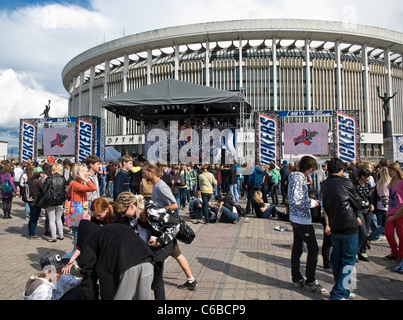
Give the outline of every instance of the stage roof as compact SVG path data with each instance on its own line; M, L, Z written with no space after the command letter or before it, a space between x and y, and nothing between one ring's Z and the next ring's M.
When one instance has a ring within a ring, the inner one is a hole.
M211 117L238 116L240 111L240 103L244 102L244 112L245 118L249 117L251 106L239 92L234 92L207 87L173 79L167 79L138 89L114 96L101 101L101 106L116 114L130 119L141 120L148 120L157 118L172 119L195 117Z

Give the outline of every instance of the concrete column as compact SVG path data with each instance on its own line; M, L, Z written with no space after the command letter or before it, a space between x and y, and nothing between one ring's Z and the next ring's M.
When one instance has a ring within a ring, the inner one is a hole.
M89 97L89 115L93 115L94 107L93 105L94 101L93 94L94 96L93 90L95 74L95 66L91 66L90 71L90 80Z
M174 67L174 79L179 80L180 80L179 77L179 46L177 43L175 46L175 50Z
M147 85L149 85L151 84L151 80L152 64L152 52L149 48L147 51Z
M207 88L208 87L210 87L210 72L209 74L210 66L210 44L208 40L206 42L205 65L206 78L205 79Z
M239 89L243 88L243 58L242 45L242 41L243 40L239 39Z
M336 104L336 110L341 110L342 104L342 90L341 73L341 69L342 67L341 62L340 43L341 42L337 41L335 43L335 52L336 58L335 56L336 64L336 91L337 95Z
M128 73L129 63L129 59L127 54L125 54L124 57L123 78L123 93L127 92L128 90Z
M83 115L82 112L83 112L82 99L82 92L84 80L84 73L82 70L80 73L80 77L79 94L79 108L78 113L79 115Z
M273 72L273 101L274 103L273 107L274 111L277 111L278 109L277 96L277 64L276 43L276 39L272 39L272 52Z
M104 80L104 99L105 99L109 97L109 85L110 67L110 61L109 59L105 61ZM106 119L107 119L107 112L106 108L103 108L103 118ZM105 126L107 129L107 122L106 120Z
M369 70L368 61L367 50L367 46L368 45L364 44L361 49L361 55L362 57L364 70L363 71L363 83L364 111L365 109L364 116L364 128L365 132L370 133L370 128L371 118L370 107L369 92L370 94L369 85Z
M306 71L306 95L307 99L306 100L307 106L307 110L312 110L312 106L311 89L311 77L310 58L310 43L309 45L310 40L306 38L305 43L305 51Z

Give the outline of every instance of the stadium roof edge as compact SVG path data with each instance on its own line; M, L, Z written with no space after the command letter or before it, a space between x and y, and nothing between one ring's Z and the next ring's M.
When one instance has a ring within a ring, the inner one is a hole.
M254 20L240 20L211 22L177 26L148 31L119 38L94 47L78 55L68 62L62 72L62 80L67 92L72 79L82 71L88 69L92 66L102 64L107 60L111 60L128 54L179 45L196 43L241 40L270 39L291 39L319 41L338 41L342 43L348 43L367 46L382 49L388 49L392 52L403 54L403 34L396 31L376 27L332 21L282 19L275 20L267 19L256 19Z

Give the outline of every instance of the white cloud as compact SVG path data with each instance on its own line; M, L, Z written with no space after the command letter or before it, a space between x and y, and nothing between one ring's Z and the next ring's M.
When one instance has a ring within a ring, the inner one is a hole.
M0 127L3 129L9 129L13 130L19 127L20 118L37 118L43 111L49 100L51 101L50 117L63 117L67 115L68 107L68 103L67 99L62 98L52 93L45 91L32 77L27 74L19 74L10 69L6 70L0 70L0 91L1 95L0 104L0 108L2 115L0 118Z
M155 0L146 2L138 0L91 0L91 6L85 8L75 5L48 4L51 1L44 1L45 4L19 8L14 11L0 11L0 92L1 96L0 107L2 114L0 118L0 130L8 129L18 131L20 118L39 117L47 103L51 99L51 117L66 116L68 105L68 94L62 85L61 72L65 65L77 55L97 45L123 36L161 28L203 22L244 19L296 19L329 20L383 27L403 32L403 11L400 0L386 0L381 3L374 0L341 0L337 1L295 0L206 0L202 1L182 0Z

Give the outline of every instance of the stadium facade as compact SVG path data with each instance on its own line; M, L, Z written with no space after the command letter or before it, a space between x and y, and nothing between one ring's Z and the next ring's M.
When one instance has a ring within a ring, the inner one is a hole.
M102 100L167 79L175 79L218 89L241 92L251 106L251 115L259 111L334 111L355 110L359 113L360 151L361 158L380 158L383 154L383 122L385 118L382 99L377 94L391 96L398 92L390 101L390 112L387 118L392 121L392 133L403 135L403 33L375 27L338 22L297 20L239 20L196 24L160 29L123 37L92 48L80 54L67 63L62 72L62 78L65 89L69 92L69 116L87 115L105 118L105 143L116 148L124 154L144 153L144 142L145 122L119 116L100 107ZM332 142L332 133L335 129L331 120L314 113L312 117L296 117L284 118L284 122L323 121L329 123L329 146ZM253 116L247 116L243 129L253 131L255 127Z

